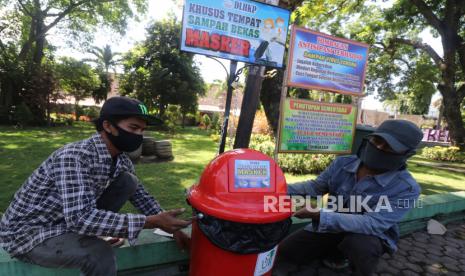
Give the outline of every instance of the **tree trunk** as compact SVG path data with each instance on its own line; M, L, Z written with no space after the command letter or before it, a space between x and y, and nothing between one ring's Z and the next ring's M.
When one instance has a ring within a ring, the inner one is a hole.
M260 99L262 104L264 108L265 113L268 122L273 131L275 138L277 136L279 117L280 103L281 91L283 80L283 70L275 69L277 70L277 74L273 76L268 76L265 72L265 78L262 84L262 87L260 95Z
M74 108L75 112L75 121L79 121L80 114L80 110L79 103L80 99L75 98L75 104Z
M437 123L436 127L439 131L441 129L442 125L443 116L444 112L444 106L443 102L441 102L439 108L438 120Z
M40 67L44 53L45 42L46 42L45 36L41 36L37 38L35 42L35 46L36 46L34 50L33 62L34 66ZM44 25L44 21L41 14L37 15L38 18L36 26L36 33L40 33L43 31Z
M260 94L260 100L264 108L265 113L268 122L270 126L273 131L275 137L277 137L279 117L280 104L281 90L283 81L283 77L284 71L276 68L277 74L273 76L267 76L268 70L272 70L272 68L266 68L265 73L265 77L262 83L262 88ZM279 6L288 9L292 12L304 2L304 0L279 0Z
M455 93L451 93L450 91L446 92L441 91L443 96L444 116L447 122L449 130L449 135L451 138L452 144L461 148L461 150L465 150L465 129L464 124L461 113L461 103L459 102Z

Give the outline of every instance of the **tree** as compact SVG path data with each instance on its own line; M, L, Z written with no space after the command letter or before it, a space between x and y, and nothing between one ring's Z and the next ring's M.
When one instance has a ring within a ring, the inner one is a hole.
M372 3L377 1L336 0L326 1L315 0L304 2L293 14L294 23L335 35L365 42L371 45L366 85L369 92L377 91L381 100L394 100L398 98L406 98L403 108L414 114L424 113L431 100L431 96L437 89L442 94L444 103L444 117L448 124L453 144L465 149L465 130L460 109L465 96L465 1L443 0L444 1L402 0L395 1L392 6L384 9ZM278 70L270 75L263 84L261 99L267 113L267 117L276 132L279 88L282 81L282 72ZM441 39L444 55L440 55L429 45L421 41L420 34L424 29L430 29L435 36Z
M443 114L449 128L452 142L465 151L465 129L461 113L461 106L465 96L465 1L446 0L442 1L404 0L397 0L393 7L387 10L384 19L393 21L389 26L390 33L384 36L384 41L387 49L391 49L395 52L398 48L408 47L415 56L427 54L439 73L439 81L436 86L443 98L444 107ZM408 36L413 31L419 32L426 28L431 28L432 33L441 39L443 55L438 54L431 45L423 42L416 37Z
M115 58L121 55L117 52L113 52L110 45L106 45L102 48L100 48L95 46L88 52L95 56L95 59L86 59L86 61L88 61L96 63L98 67L100 67L105 70L104 71L107 75L109 72L110 67L114 70L116 65L120 62Z
M89 52L96 57L93 59L85 59L85 61L95 63L99 72L99 76L101 83L101 87L93 92L92 96L97 103L101 101L106 100L107 96L111 89L111 86L113 82L113 79L109 71L112 68L116 78L116 73L115 69L116 65L118 65L120 61L117 57L120 56L120 53L111 51L111 45L106 45L102 48L94 46Z
M73 96L75 101L75 110L76 120L79 120L80 114L79 101L91 96L93 91L100 88L100 80L98 74L88 65L81 61L76 60L72 58L65 58L61 58L61 62L57 66L57 75L59 82L59 87L64 91Z
M198 96L205 94L205 85L199 71L193 60L193 54L181 52L179 48L181 25L174 17L170 19L155 23L147 29L148 35L147 39L141 44L132 49L124 58L124 67L125 73L121 80L121 87L124 94L129 94L143 101L151 109L156 109L162 117L168 104L180 105L181 111L183 117L187 114L193 112L197 109L197 102Z
M323 26L331 33L336 34L340 28L341 22L346 21L355 13L361 9L364 1L338 0L315 0L311 1L295 0L281 1L278 3L282 7L287 8L293 11L291 19L295 25L304 26L318 30ZM279 69L267 68L260 95L260 100L264 108L266 116L271 128L276 136L278 128L281 88L283 80L283 70Z
M141 13L146 11L147 0L122 0L118 1L106 0L22 0L11 1L0 0L2 11L0 18L0 46L2 50L10 45L14 46L13 62L23 69L15 72L23 73L17 80L14 75L7 78L6 83L2 82L2 98L11 100L11 102L0 102L0 106L7 108L12 105L17 105L24 101L37 117L39 121L44 119L44 110L47 97L42 94L33 95L34 103L28 100L32 98L26 98L21 95L21 91L27 90L34 91L33 87L28 87L41 71L43 64L47 58L51 61L52 57L47 57L47 52L52 48L48 44L46 38L52 29L59 28L61 32L65 34L71 44L75 45L79 42L83 48L87 47L87 43L92 39L92 33L98 25L106 25L123 34L129 18L134 17L136 12Z

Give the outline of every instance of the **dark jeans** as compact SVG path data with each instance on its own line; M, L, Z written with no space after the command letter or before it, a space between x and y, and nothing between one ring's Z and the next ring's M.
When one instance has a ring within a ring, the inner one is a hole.
M315 259L321 259L325 258L332 259L336 259L348 258L352 265L354 266L356 275L370 275L374 273L380 257L384 252L383 244L381 239L377 237L368 235L352 233L319 233L311 232L301 229L292 234L280 243L276 263L276 267L291 263L301 265L308 263Z
M96 276L111 276L116 275L117 268L115 254L111 246L106 242L94 236L87 236L74 233L66 233L62 235L48 239L35 247L29 252L23 255L16 257L20 260L45 267L58 268L77 268L81 270L81 275ZM126 172L120 174L109 186L97 201L97 208L114 212L118 212L125 203L135 192L138 184L137 178L131 174Z

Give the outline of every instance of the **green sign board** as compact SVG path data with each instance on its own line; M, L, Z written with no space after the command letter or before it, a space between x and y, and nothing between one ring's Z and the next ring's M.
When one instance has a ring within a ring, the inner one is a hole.
M278 152L298 152L303 153L307 152L330 153L334 153L341 154L350 153L352 145L355 128L357 114L357 110L356 106L345 104L339 104L308 101L309 100L293 99L287 98L282 104L280 120L279 138L278 145Z

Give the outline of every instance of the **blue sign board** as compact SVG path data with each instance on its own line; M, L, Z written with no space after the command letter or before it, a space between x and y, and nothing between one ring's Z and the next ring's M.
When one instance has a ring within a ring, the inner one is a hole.
M310 89L323 90L352 95L361 96L363 92L369 45L354 41L336 37L321 33L298 27L293 27L290 43L290 57L288 63L288 86Z
M282 8L258 2L247 0L185 0L183 15L183 21L181 41L181 50L209 56L213 56L248 63L277 67L282 67L288 30L290 11Z

